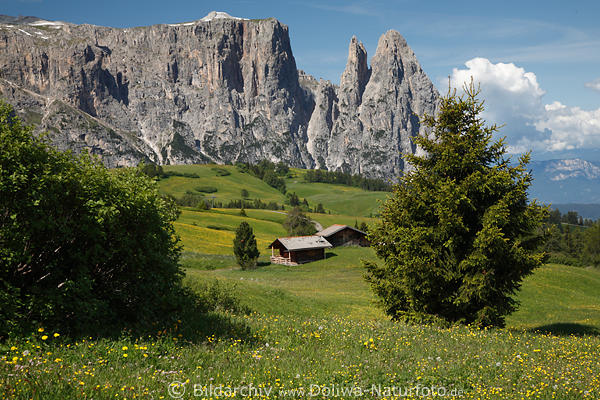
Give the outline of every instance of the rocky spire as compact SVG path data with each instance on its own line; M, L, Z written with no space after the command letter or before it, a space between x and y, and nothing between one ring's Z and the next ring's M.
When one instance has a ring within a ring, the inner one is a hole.
M356 36L353 36L350 42L348 56L347 64L340 81L340 102L343 104L356 107L360 104L362 95L365 87L369 79L370 74L370 70L367 63L367 53L363 44L357 40Z

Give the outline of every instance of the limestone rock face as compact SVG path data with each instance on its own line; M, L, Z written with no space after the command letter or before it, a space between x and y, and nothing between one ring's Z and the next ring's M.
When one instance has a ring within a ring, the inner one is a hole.
M341 169L373 176L391 177L400 173L404 167L398 152L414 150L410 138L424 132L413 114L434 113L437 106L437 93L404 40L397 32L391 31L382 36L370 69L364 47L354 36L350 44L348 63L339 87L327 81L319 81L297 69L291 49L288 28L275 19L249 20L232 17L224 13L211 13L203 19L187 23L122 29L48 21L30 17L20 18L0 16L0 97L14 105L19 114L39 132L47 131L52 142L61 149L87 150L98 155L109 167L134 165L141 161L169 164L271 160L282 161L297 167Z
M418 151L411 140L414 136L427 133L419 123L419 116L426 114L433 115L437 112L439 95L419 64L414 54L399 32L389 31L380 38L371 68L367 68L367 55L364 47L353 37L350 43L348 62L338 89L332 93L324 90L328 83L323 83L315 95L317 104L327 104L333 100L332 128L308 133L309 140L320 145L309 149L315 160L324 160L324 165L316 165L332 170L340 169L369 176L392 177L398 176L405 168L401 154Z

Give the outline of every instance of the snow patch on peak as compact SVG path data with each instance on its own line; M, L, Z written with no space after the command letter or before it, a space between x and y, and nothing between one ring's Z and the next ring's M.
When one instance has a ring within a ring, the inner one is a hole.
M169 24L167 25L172 26L191 26L196 24L196 22L187 22L185 23Z
M200 20L200 21L207 22L211 21L215 19L225 19L244 20L248 20L244 18L234 17L230 15L225 12L215 11L211 11L211 12Z
M66 25L64 22L58 21L49 21L40 19L40 20L35 21L28 24L28 25L33 26L45 26L50 27L55 29L59 29Z
M580 177L588 179L596 179L600 178L600 167L591 162L580 159L567 159L565 160L558 160L549 164L546 168L546 172L553 174L551 178L552 181L560 181L571 178Z

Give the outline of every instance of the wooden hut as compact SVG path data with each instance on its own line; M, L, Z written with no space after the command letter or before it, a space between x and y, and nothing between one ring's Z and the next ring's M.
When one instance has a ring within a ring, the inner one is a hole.
M315 234L324 238L334 247L343 246L356 246L367 247L371 245L366 238L366 233L362 231L347 225L334 224L323 230Z
M313 236L283 237L277 239L269 245L272 251L271 262L276 264L291 265L296 265L326 258L325 257L325 249L333 247L327 240L320 236Z

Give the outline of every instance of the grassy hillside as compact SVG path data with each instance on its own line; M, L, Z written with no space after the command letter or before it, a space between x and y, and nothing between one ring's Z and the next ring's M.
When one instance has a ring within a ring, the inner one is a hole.
M522 307L507 319L507 328L485 330L463 327L444 329L428 326L413 326L391 322L374 303L375 299L362 274L361 259L376 260L371 248L336 248L327 251L327 259L294 267L269 265L267 245L274 237L286 235L281 225L286 215L268 210L246 210L246 218L233 209L215 209L208 211L183 210L175 226L184 246L185 284L200 295L225 305L239 303L239 307L222 307L205 315L196 315L150 337L136 338L123 333L120 339L65 339L57 332L36 331L26 338L14 338L0 345L0 397L21 399L112 398L246 398L419 398L428 397L474 399L600 399L600 271L557 265L546 265L527 277L518 296ZM380 194L324 184L306 185L298 176L288 181L288 188L311 201L322 197L326 208L337 209L346 215L310 214L320 224L367 222ZM258 180L227 166L230 175L217 177L209 165L168 167L198 174L201 178L173 177L160 181L161 191L177 195L201 185L217 186L219 199L238 198L242 187L268 201L283 201L283 195ZM254 229L261 254L258 270L240 271L231 253L234 231L241 221L247 221ZM236 389L253 387L252 397L232 392ZM327 200L327 187L335 194Z
M287 235L280 221L285 215L265 210L248 210L247 217L239 217L239 210L224 212L219 210L201 211L182 210L182 214L175 224L176 231L181 236L185 251L213 254L232 254L232 246L235 230L243 220L247 221L255 231L259 248L264 249L277 237Z
M279 211L246 209L246 217L240 217L238 209L214 209L207 211L184 209L175 226L184 246L183 264L188 270L189 278L206 280L217 279L237 284L244 294L243 301L260 313L276 313L297 316L350 313L356 319L384 318L373 303L374 299L362 276L360 259L375 259L371 249L334 249L328 252L328 259L296 267L268 265L270 251L266 248L275 237L287 235L282 225L286 215ZM581 332L600 329L600 277L598 271L548 264L526 279L518 297L521 303L520 310L507 319L508 327L520 329L535 329ZM220 166L231 173L227 176L218 176L210 166L179 166L166 168L182 172L195 173L203 178L187 178L173 177L160 181L161 190L177 195L172 186L173 180L186 183L178 189L183 193L198 184L223 188L220 195L238 198L238 191L242 186L264 198L283 202L283 195L263 182L230 166ZM363 211L377 203L376 197L387 193L365 191L338 185L302 183L302 170L293 170L296 176L288 182L288 188L296 188L301 197L318 198L327 187L336 193L336 202L352 204L358 199L364 200L370 197L371 203L364 201L360 207ZM259 261L263 267L255 271L238 271L232 253L232 246L235 230L242 221L247 221L254 230L261 255ZM354 225L355 221L373 223L373 218L346 215L309 213L310 217L321 223L324 227L336 223ZM274 300L273 293L281 297Z
M208 194L209 197L214 196L216 200L225 202L240 199L240 193L242 189L248 190L250 198L260 198L263 202L275 201L279 203L283 203L285 199L282 193L266 184L261 180L247 173L240 173L235 167L231 166L215 165L210 164L208 165L189 165L163 166L166 172L172 171L180 173L192 173L197 174L200 178L193 178L178 176L174 176L160 180L159 185L161 192L170 194L176 197L181 197L188 191L195 191L198 187L207 186L212 186L217 188L217 192ZM228 171L231 175L223 176L218 175L214 168L222 169Z
M160 180L159 187L162 192L177 197L181 197L188 191L194 192L198 188L204 186L211 186L217 188L217 192L208 194L207 197L225 203L231 200L239 200L241 197L240 193L242 189L248 190L250 199L257 198L266 203L273 201L284 205L287 196L248 173L241 173L234 166L198 165L180 165L178 166L164 166L166 172L172 171L180 173L196 173L200 178L174 176ZM349 186L319 183L305 183L302 177L305 171L298 169L291 169L291 178L286 178L287 192L296 192L301 199L306 198L311 207L315 207L318 203L322 203L326 209L332 213L355 217L366 217L377 214L380 201L386 198L389 193L385 192L371 192ZM215 168L226 170L231 175L221 176L216 172Z
M378 214L380 202L384 200L390 194L387 192L379 192L365 191L359 188L341 185L336 185L324 183L308 183L303 181L304 170L292 169L294 177L286 180L287 189L291 192L296 192L300 198L307 198L310 204L315 204L322 203L326 209L331 210L332 213L337 214L360 216L369 216Z
M347 313L356 319L379 319L384 317L373 303L374 298L362 275L361 260L374 260L375 256L371 248L339 248L328 250L327 259L295 267L268 265L269 251L266 246L276 237L286 235L281 225L286 215L268 210L247 210L247 217L239 217L239 209L201 211L184 210L175 227L182 238L185 253L183 263L188 269L188 278L206 280L217 279L237 284L244 294L243 301L260 313L275 313L293 316L321 315L328 314L342 315ZM526 279L518 296L521 306L519 311L509 317L507 323L509 327L519 329L541 329L547 331L582 333L588 331L600 330L600 272L596 270L571 267L553 264L545 266ZM235 229L243 219L254 228L261 256L259 260L263 267L253 271L239 271L232 255L232 246ZM310 214L325 225L332 223L354 223L344 216Z
M521 306L519 310L508 318L508 324L519 328L536 329L547 332L561 333L600 333L600 271L596 269L587 269L562 265L551 264L538 269L534 274L526 279L518 297L521 302Z

